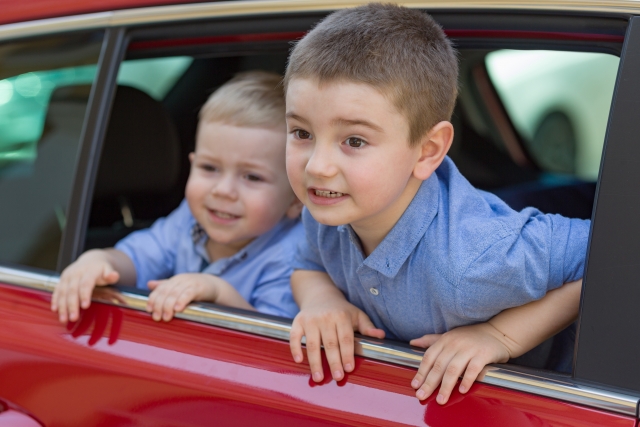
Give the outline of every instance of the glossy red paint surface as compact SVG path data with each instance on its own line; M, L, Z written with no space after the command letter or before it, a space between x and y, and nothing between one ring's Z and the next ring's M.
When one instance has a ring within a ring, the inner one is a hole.
M122 9L177 4L194 3L203 2L203 0L30 0L26 1L6 0L0 0L0 24L10 23L57 17Z
M145 313L94 303L78 323L66 328L58 323L49 309L50 294L8 285L0 285L0 379L0 398L20 406L48 426L129 425L151 426L258 425L306 425L315 426L354 425L493 426L497 425L530 426L635 426L635 419L477 383L466 396L455 394L449 404L440 407L432 400L420 404L409 385L415 370L359 358L355 372L339 383L332 381L317 385L310 381L306 366L292 363L288 343L180 320L157 324Z

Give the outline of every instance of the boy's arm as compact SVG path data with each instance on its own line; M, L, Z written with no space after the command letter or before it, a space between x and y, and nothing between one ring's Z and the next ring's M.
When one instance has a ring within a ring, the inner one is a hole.
M333 378L338 381L344 377L344 371L351 372L355 366L354 353L354 329L363 334L379 338L384 338L384 331L376 328L364 312L348 302L342 293L325 272L306 270L295 270L291 277L291 285L294 298L301 310L293 321L290 337L290 347L293 358L298 363L303 362L303 355L301 347L302 336L306 337L306 348L313 380L317 382L322 381L324 377L321 359L321 345L323 345Z
M530 350L569 325L577 318L582 284L582 279L564 285L550 292L540 300L503 311L487 322L454 329L442 335L428 335L411 341L412 346L429 347L424 356L417 374L412 382L412 387L417 389L416 395L421 400L426 399L442 383L437 399L440 404L446 403L459 377L465 373L459 389L460 393L466 393L482 370L488 363L504 363L510 358L517 357Z
M55 287L52 297L51 309L58 312L60 321L64 323L68 320L73 321L77 320L79 316L79 308L87 309L90 305L92 292L95 286L102 286L119 283L128 285L135 284L136 278L136 270L130 258L121 251L112 248L108 249L96 249L85 252L62 272L59 283Z

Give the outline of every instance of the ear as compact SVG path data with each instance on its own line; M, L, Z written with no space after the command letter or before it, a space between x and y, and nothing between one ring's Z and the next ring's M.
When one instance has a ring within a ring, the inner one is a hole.
M441 164L450 148L453 139L454 133L453 125L447 121L443 121L438 123L428 131L419 143L420 147L420 157L413 170L413 175L420 180L426 180Z
M294 194L293 199L293 200L287 209L285 213L287 217L287 218L294 219L299 217L303 208L303 204Z

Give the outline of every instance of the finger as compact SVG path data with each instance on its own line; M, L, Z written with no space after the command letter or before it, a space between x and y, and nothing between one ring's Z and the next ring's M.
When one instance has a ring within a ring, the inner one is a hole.
M465 370L469 362L470 357L464 354L458 353L449 363L445 371L436 400L439 404L443 405L448 401L451 394L458 381L458 380Z
M361 334L376 338L383 339L385 335L384 330L375 327L375 326L371 321L369 317L363 312L358 312L358 322L357 329Z
M91 277L84 276L79 282L78 286L78 290L80 305L83 309L87 309L89 307L91 300L92 292L95 284L95 280Z
M464 394L468 391L476 380L486 365L483 361L476 357L474 357L469 363L466 370L462 381L459 388L460 393Z
M440 384L451 361L455 355L454 353L444 351L439 354L428 373L424 382L421 387L417 390L416 395L419 400L423 400L430 396Z
M68 292L68 288L67 284L63 284L59 291L57 302L57 306L59 321L62 323L66 323L68 319L66 293Z
M156 280L151 280L147 282L147 285L150 290L153 290L157 288L162 281Z
M163 314L162 316L164 321L168 321L171 320L174 314L174 309L178 296L182 291L179 286L172 286L167 293L167 295L164 301L163 308Z
M296 363L301 363L303 360L303 354L301 346L302 337L304 336L304 329L300 326L300 322L294 319L290 332L290 348L291 354L293 358Z
M411 386L416 390L420 388L424 382L428 374L432 368L437 358L442 350L442 345L432 345L424 354L421 362L417 372L412 381Z
M66 310L68 314L68 319L71 321L76 321L79 316L79 302L78 298L79 290L79 279L74 279L70 281L68 288L66 303Z
M105 265L102 272L100 277L97 282L97 284L104 285L108 285L117 283L119 279L119 273L113 269L110 265Z
M166 297L166 286L160 286L154 291L156 295L153 303L151 311L152 317L154 321L158 321L162 320L162 312L164 305L164 301Z
M442 335L443 334L428 334L418 338L410 341L410 345L423 348L428 348L435 344Z
M330 326L321 329L322 341L332 377L337 381L341 380L344 377L342 360L340 350L340 343L339 343L337 330L335 325L331 324ZM345 323L351 324L350 320L345 318ZM352 333L351 342L351 346L353 346L353 335Z
M59 283L55 286L51 299L51 311L56 312L58 309L58 299L60 291L60 283Z
M354 353L354 336L353 329L350 324L350 322L339 322L337 325L337 333L339 344L340 355L342 362L342 366L346 372L352 372L355 366Z
M174 311L179 312L183 311L189 303L195 299L195 291L192 287L188 287L184 289L178 296L173 307Z
M315 328L311 330L305 330L307 355L313 380L316 382L321 382L324 378L321 355L321 338L320 331Z

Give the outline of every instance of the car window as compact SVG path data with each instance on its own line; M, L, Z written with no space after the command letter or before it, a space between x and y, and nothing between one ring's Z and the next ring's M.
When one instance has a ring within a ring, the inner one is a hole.
M191 64L193 61L193 57L183 56L181 57L172 57L129 60L123 61L119 70L118 79L118 84L123 85L130 86L145 92L153 98L159 101L163 99L168 92Z
M543 171L558 174L567 174L586 181L595 181L598 175L606 128L619 61L619 57L601 53L534 50L527 51L499 50L486 55L487 71L510 119L522 138L528 153Z
M0 262L14 263L55 270L62 233L66 224L66 211L71 191L83 122L104 33L96 32L0 44L0 198L3 202L0 211Z

